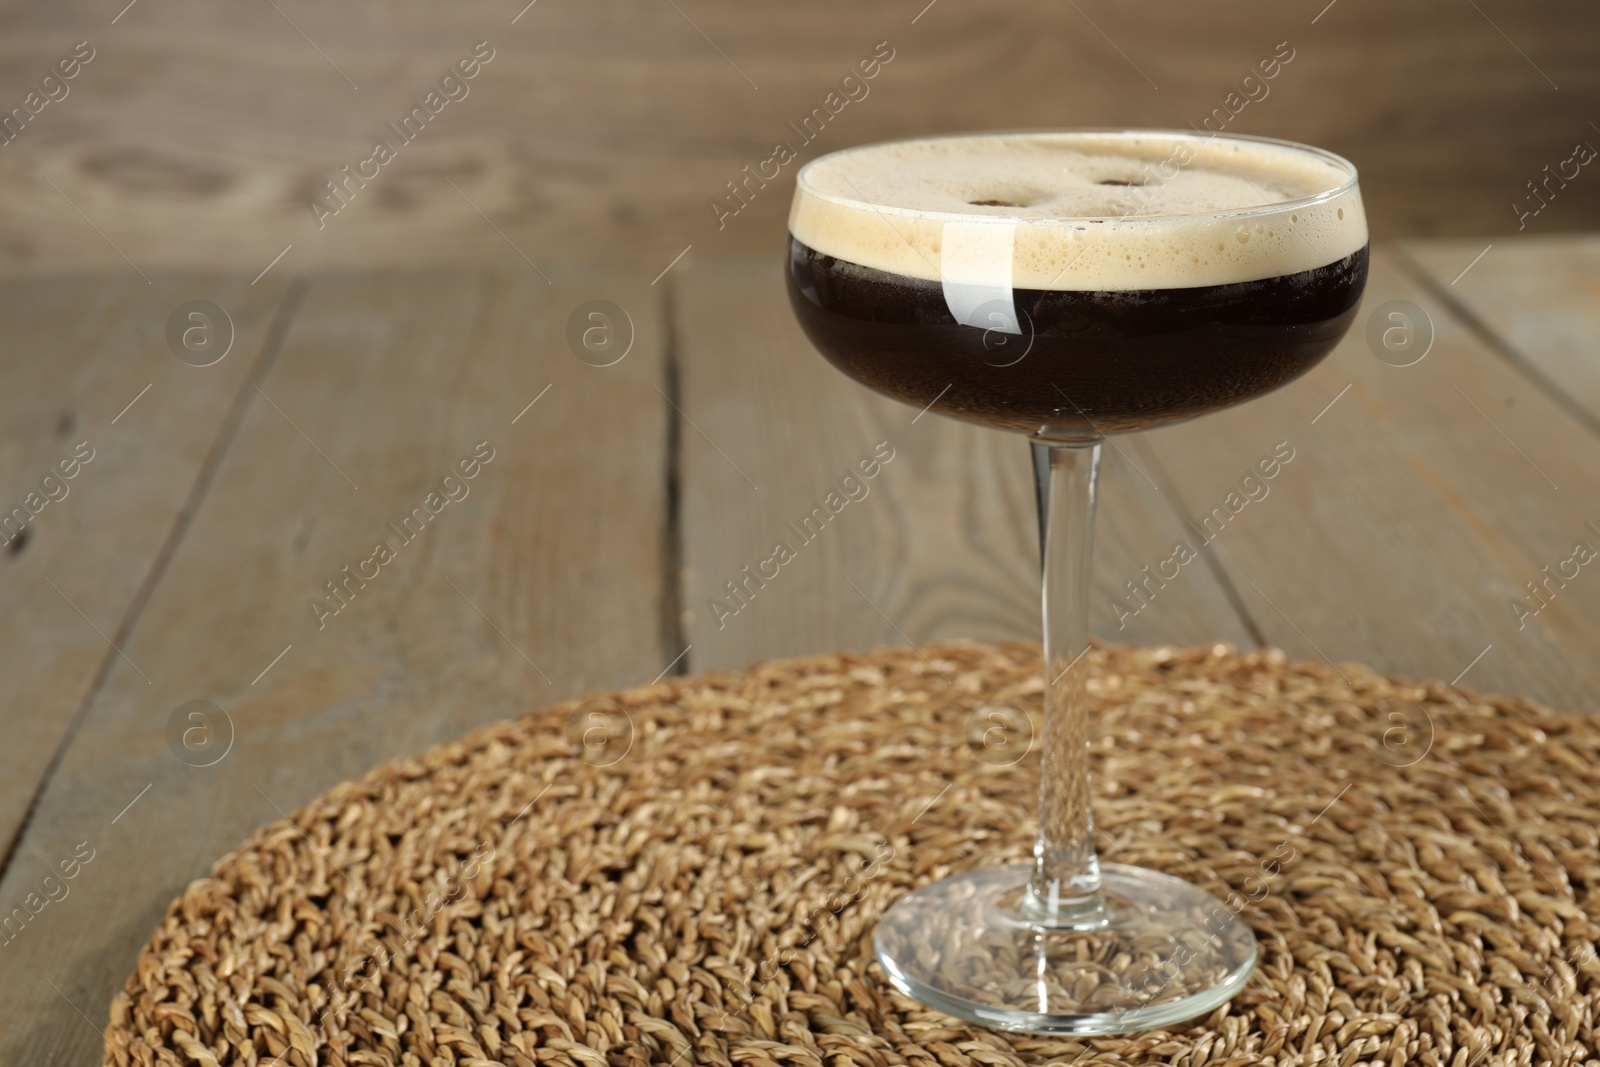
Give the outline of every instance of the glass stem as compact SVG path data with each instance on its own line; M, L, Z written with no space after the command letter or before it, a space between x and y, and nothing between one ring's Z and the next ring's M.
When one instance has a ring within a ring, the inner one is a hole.
M1032 443L1041 538L1043 630L1045 677L1038 835L1034 851L1035 867L1022 908L1028 921L1059 928L1088 928L1103 922L1105 913L1090 803L1086 710L1088 616L1095 493L1100 455L1100 442L1072 445Z

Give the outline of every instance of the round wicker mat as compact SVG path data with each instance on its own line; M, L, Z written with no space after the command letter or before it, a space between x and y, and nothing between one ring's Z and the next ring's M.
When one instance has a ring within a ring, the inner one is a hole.
M1019 758L1040 702L1038 646L953 643L765 664L747 671L674 679L551 709L380 768L261 831L175 901L112 1007L107 1064L530 1064L966 1065L1130 1063L1563 1063L1593 1060L1600 976L1596 958L1600 723L1513 700L1227 649L1095 649L1093 659L1095 805L1102 856L1172 872L1228 898L1260 938L1261 966L1243 994L1211 1015L1170 1031L1080 1040L1001 1034L963 1025L891 991L872 957L872 926L903 893L951 871L1029 856L1037 761Z

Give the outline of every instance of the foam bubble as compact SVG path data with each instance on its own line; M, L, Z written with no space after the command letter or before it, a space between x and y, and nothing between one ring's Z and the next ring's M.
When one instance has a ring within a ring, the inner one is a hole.
M1193 287L1263 279L1320 267L1350 255L1367 244L1367 230L1352 166L1336 156L1303 146L1237 137L1138 131L981 134L889 143L844 150L815 159L800 170L788 228L798 240L819 252L875 269L938 282L1044 290L1120 290ZM991 226L1008 230L1009 241L975 240L973 234ZM996 263L993 248L1010 247L1009 263ZM983 261L971 260L964 249L989 248Z

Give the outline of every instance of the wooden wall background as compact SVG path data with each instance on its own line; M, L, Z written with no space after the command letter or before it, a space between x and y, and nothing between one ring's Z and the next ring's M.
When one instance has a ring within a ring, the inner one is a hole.
M107 269L215 268L254 275L289 245L287 268L392 265L635 260L650 275L691 244L695 254L765 251L779 241L794 166L721 231L706 203L747 163L758 163L877 41L889 40L896 57L801 156L876 139L969 128L1198 123L1284 40L1296 56L1229 128L1308 140L1347 154L1361 166L1376 237L1514 232L1526 184L1571 155L1579 140L1600 145L1600 66L1593 59L1600 14L1593 0L1518 5L1506 0L1197 0L1185 3L1043 0L738 3L727 0L563 0L312 4L306 0L104 0L24 4L0 3L0 109L11 110L77 41L89 40L96 58L0 152L0 275ZM480 39L496 49L492 63L336 218L319 231L307 201L320 184L371 152L372 143ZM1583 174L1527 226L1544 233L1600 227L1600 176Z

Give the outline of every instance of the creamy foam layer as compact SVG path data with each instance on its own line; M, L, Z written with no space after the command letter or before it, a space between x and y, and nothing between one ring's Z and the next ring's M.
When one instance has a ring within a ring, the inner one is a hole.
M1308 270L1340 260L1367 245L1367 230L1353 168L1337 157L1313 149L1242 138L1142 131L1122 133L1027 133L971 135L873 145L836 152L813 161L800 170L788 227L795 238L818 252L873 268L981 292L1012 288L1077 291L1182 288L1257 280Z

